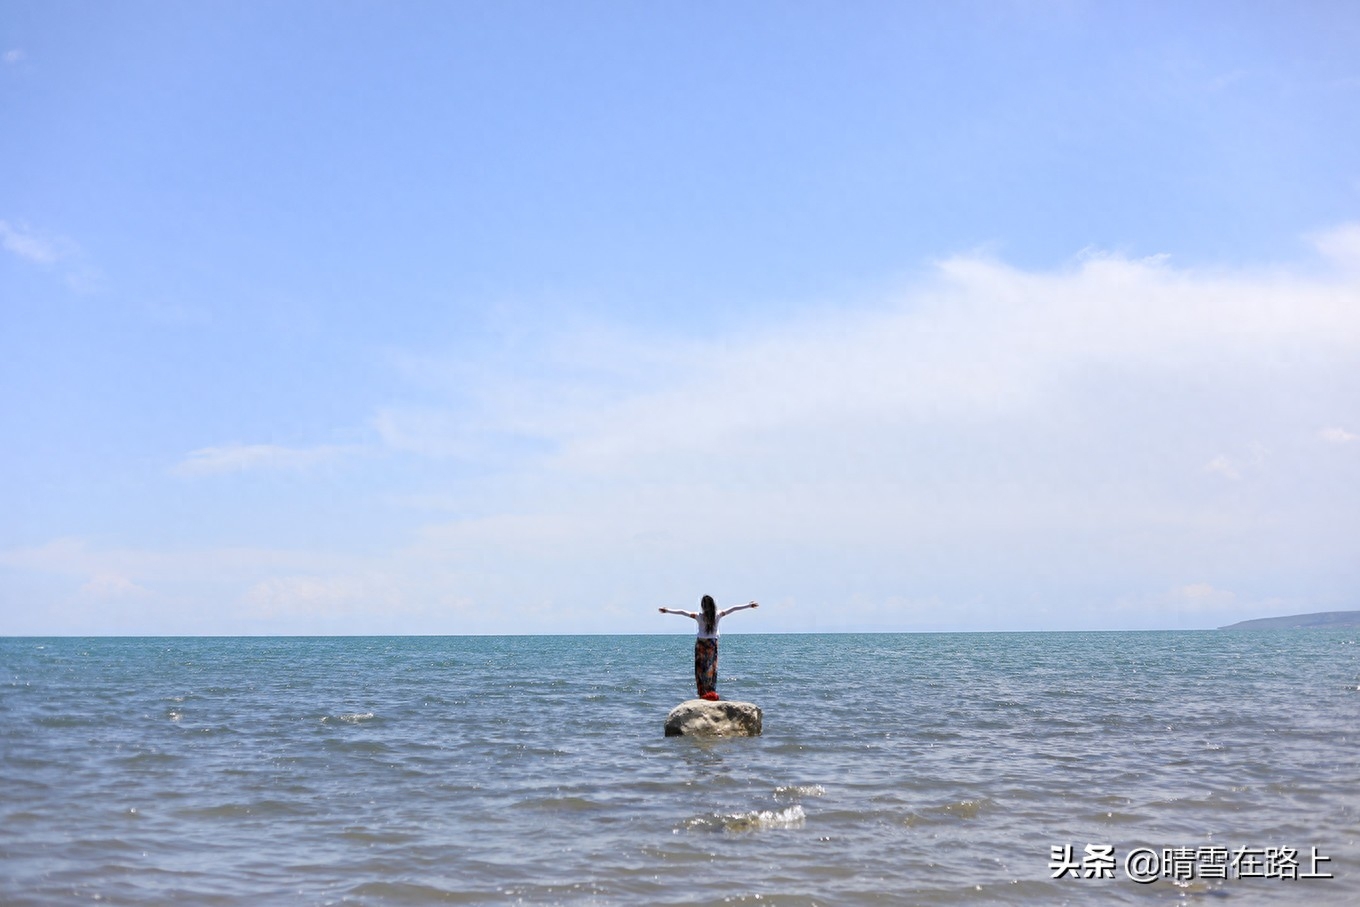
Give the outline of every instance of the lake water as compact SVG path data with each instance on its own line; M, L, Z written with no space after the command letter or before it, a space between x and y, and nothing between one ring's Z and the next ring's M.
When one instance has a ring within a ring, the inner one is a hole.
M1354 631L805 635L725 635L721 644L719 692L764 708L764 737L710 741L662 736L667 710L693 694L692 636L295 638L0 639L0 904L34 904L869 904L1060 903L1360 904L1360 632Z

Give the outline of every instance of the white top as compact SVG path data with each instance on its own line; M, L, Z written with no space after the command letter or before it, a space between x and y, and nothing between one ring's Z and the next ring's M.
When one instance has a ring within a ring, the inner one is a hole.
M698 622L698 629L696 635L698 639L710 639L717 640L719 636L719 622L725 616L739 610L758 607L758 602L752 601L746 604L735 606L716 612L710 632L705 632L705 623L702 611L694 612L664 607L658 608L661 613L677 614L690 617Z

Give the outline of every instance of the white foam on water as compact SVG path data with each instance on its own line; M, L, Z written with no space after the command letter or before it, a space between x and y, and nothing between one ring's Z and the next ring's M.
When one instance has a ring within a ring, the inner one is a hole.
M782 810L754 811L730 814L716 814L694 818L686 821L683 826L687 830L720 830L732 832L740 832L795 828L804 826L806 814L800 805L794 805Z
M786 799L806 797L820 797L826 793L825 788L819 784L811 784L809 785L791 785L775 787L774 794L777 798Z
M369 720L375 717L374 713L369 712L363 713L344 713L333 716L326 716L321 719L322 723L327 723L331 718L347 723L356 724L360 722Z

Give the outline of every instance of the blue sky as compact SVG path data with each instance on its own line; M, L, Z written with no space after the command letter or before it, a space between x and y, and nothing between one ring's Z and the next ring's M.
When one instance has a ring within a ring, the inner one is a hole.
M1360 9L1350 3L193 3L0 2L0 634L684 632L655 606L761 600L749 631L1207 628L1251 616L1360 607Z

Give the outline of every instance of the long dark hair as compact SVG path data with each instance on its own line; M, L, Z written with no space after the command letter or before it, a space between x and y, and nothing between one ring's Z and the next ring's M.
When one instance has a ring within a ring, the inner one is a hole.
M717 624L716 604L713 598L709 595L704 595L701 600L701 605L702 615L701 626L704 633L711 634L715 631Z

